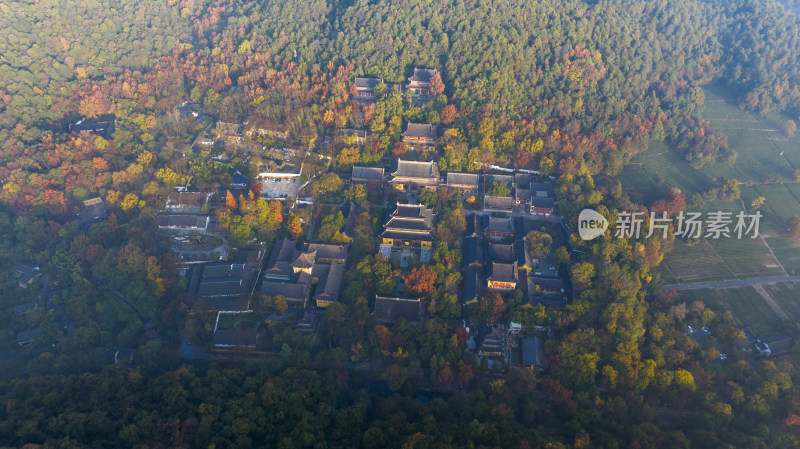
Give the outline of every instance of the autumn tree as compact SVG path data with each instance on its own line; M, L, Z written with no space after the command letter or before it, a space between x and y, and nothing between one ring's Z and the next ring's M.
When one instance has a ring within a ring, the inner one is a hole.
M536 230L532 230L526 235L526 239L531 257L535 259L544 259L549 255L553 241L552 236L546 233Z
M789 119L782 125L782 129L786 137L793 137L797 129L797 125L796 124L793 120Z
M138 206L139 202L139 196L134 193L127 193L123 199L120 203L121 208L126 211L132 209L137 206Z
M288 310L288 304L286 299L284 295L275 295L273 299L276 310L280 313L286 313Z
M360 155L359 149L355 147L344 147L336 158L338 166L349 166L355 164L359 161Z
M283 207L280 201L275 200L270 202L269 203L269 207L272 213L272 219L277 223L282 223L284 219L283 216Z
M227 189L226 198L226 207L231 210L235 210L237 207L237 202L234 196L229 189L228 191Z
M407 152L407 147L405 143L401 141L399 141L393 146L392 151L392 156L396 158L400 158L404 156Z
M340 192L343 187L343 183L340 177L334 173L326 173L320 177L318 181L313 184L312 191L315 195L320 195Z
M594 265L588 262L581 262L574 265L571 270L572 278L576 285L579 285L583 287L587 287L590 286L591 280L595 274L595 270Z
M451 104L449 104L441 111L440 116L441 122L445 125L449 125L453 123L457 117L457 113L455 107Z
M394 392L398 392L408 379L408 372L407 368L394 364L389 366L385 372L381 376L382 379L386 380L390 388Z
M454 375L452 370L449 365L445 365L439 372L438 376L438 380L440 384L447 386L453 383L454 379Z
M292 239L298 239L303 233L302 224L300 218L293 213L290 215L287 227L290 233Z
M346 193L346 197L348 198L357 204L365 200L367 196L367 191L363 184L353 184L347 189Z
M471 380L473 376L473 366L470 364L463 364L458 370L456 380L458 384L464 386L468 385Z
M430 92L431 96L437 96L443 93L445 87L442 81L440 74L436 72L430 79Z
M505 310L505 304L503 299L499 293L495 292L491 292L479 299L477 311L482 321L488 323L495 323L499 322Z
M416 295L429 295L435 291L435 287L436 273L433 269L426 265L421 265L420 267L416 267L403 275L403 280L408 291Z

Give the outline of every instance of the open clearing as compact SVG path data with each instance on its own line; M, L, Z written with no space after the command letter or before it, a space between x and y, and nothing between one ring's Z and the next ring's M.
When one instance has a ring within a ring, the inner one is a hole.
M709 307L715 310L730 310L742 326L748 325L758 334L772 334L780 330L786 318L793 320L800 320L800 284L794 282L790 283L760 284L755 286L721 289L707 289L687 290L679 291L679 297L686 302L701 301ZM764 298L764 292L772 299L772 304Z
M698 170L688 164L681 154L662 142L652 142L648 150L633 157L618 177L633 201L649 206L656 200L662 199L667 188L678 187L689 198L692 194L704 192L726 178L736 178L740 183L741 199L732 202L714 201L693 212L703 212L722 211L731 212L733 217L741 211L749 209L754 200L763 196L765 200L759 230L763 238L738 240L733 234L730 238L706 239L691 247L684 241L676 240L675 248L665 259L658 271L666 283L678 283L773 276L800 271L800 243L785 237L787 220L796 215L800 218L800 183L794 182L794 169L800 167L800 135L788 138L782 133L781 126L783 118L775 114L759 116L739 108L721 86L709 85L704 87L706 102L704 118L708 120L712 131L728 135L730 147L739 155L733 166L721 162L709 164Z

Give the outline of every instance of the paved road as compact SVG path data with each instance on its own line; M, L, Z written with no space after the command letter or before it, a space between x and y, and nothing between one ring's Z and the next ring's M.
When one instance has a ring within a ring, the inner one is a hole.
M709 288L707 289L733 288L753 285L756 284L781 282L800 281L800 276L779 276L777 277L770 277L747 279L710 282L703 282L672 285L665 285L662 289L662 291L675 290L687 290Z

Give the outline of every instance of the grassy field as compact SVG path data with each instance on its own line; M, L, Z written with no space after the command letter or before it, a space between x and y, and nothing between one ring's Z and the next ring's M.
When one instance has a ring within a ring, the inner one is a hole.
M800 273L800 241L784 237L773 237L766 239L768 244L773 251L780 262L790 275Z
M679 293L680 299L690 302L699 300L714 310L730 310L741 324L749 326L758 334L773 334L783 321L753 287L740 287L742 288L684 290Z
M664 192L667 188L675 186L680 188L684 192L689 192L688 197L692 193L706 190L714 185L714 178L694 168L677 152L673 150L663 142L652 142L649 146L648 150L633 157L630 163L625 166L622 172L618 177L626 190L633 200L640 203L650 205L653 201L664 198Z
M742 279L767 276L779 276L783 274L778 261L760 239L704 239L692 246L681 240L676 240L675 247L659 268L662 278L667 284L696 282L731 279Z
M774 213L780 225L784 225L792 216L796 215L800 216L800 205L788 185L780 184L763 185L755 186L755 190L762 196L766 198L765 206Z
M760 182L768 177L775 177L784 181L792 181L794 168L789 162L798 152L797 137L787 140L782 131L777 117L771 118L758 116L739 108L722 87L714 85L704 86L706 101L704 116L710 123L712 131L727 134L729 146L738 153L738 158L733 168L723 164L711 164L702 170L716 177L733 177L742 181L750 180Z
M794 282L789 283L785 283L765 284L764 287L770 295L784 312L793 320L800 320L800 283Z
M728 211L734 216L744 209L749 209L754 200L762 196L766 199L758 232L768 239L732 238L708 239L692 247L681 241L676 241L675 249L667 256L659 271L666 283L688 282L783 275L782 263L788 271L800 271L800 243L784 237L786 221L794 215L800 216L800 184L794 182L794 167L800 167L800 135L788 139L782 132L781 125L785 119L776 114L759 116L739 108L721 86L709 85L704 87L706 102L704 118L709 121L712 131L728 135L730 147L737 152L738 158L732 166L722 162L709 164L697 170L686 162L680 152L672 149L662 142L653 142L648 150L632 158L618 177L633 201L649 206L654 201L662 198L667 187L679 187L689 198L693 193L704 192L724 178L734 178L740 181L741 200L729 202L715 201L695 212Z

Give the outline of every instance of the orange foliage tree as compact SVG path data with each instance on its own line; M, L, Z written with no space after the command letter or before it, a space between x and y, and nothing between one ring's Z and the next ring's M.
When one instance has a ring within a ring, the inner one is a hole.
M291 239L296 239L300 237L303 233L302 224L300 218L293 214L290 214L290 216L287 227L291 235Z
M226 206L228 209L235 210L237 207L237 202L230 190L227 190L226 199Z
M413 269L402 276L407 290L414 294L423 295L429 295L435 291L434 283L436 279L436 274L434 270L426 265L421 266Z
M268 203L273 215L273 219L278 223L283 223L283 216L282 205L278 200Z

